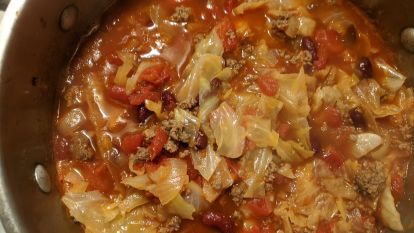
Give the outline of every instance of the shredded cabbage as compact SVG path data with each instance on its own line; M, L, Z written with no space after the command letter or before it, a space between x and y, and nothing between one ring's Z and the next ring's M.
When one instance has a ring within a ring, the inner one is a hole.
M229 187L233 184L234 180L230 171L227 164L226 160L223 159L219 164L216 169L216 170L213 175L210 179L209 181L204 181L203 184L203 193L207 201L212 202L220 195L221 191Z
M240 124L239 118L232 108L226 102L222 102L220 106L211 113L210 120L210 125L213 131L218 147L217 151L220 155L231 158L237 158L241 156L244 148L245 143L245 139L246 133L244 128Z
M252 141L259 147L271 147L275 149L277 148L279 136L275 131L271 129L271 121L268 119L264 119L259 117L251 116L247 116L243 118L245 122L247 134L247 138L251 141Z
M380 118L397 114L401 112L401 108L395 105L391 104L381 104L381 98L385 92L375 80L371 79L367 80L361 80L355 88L355 92L360 99L362 103L364 103L366 108L370 109L375 118Z
M242 164L241 166L243 170L244 177L244 181L248 187L244 195L245 198L250 198L261 197L265 195L265 177L266 169L269 165L272 160L272 151L267 148L260 148L262 149L257 149L249 152L243 156L242 160Z
M200 122L205 122L208 118L210 114L217 106L219 102L219 98L216 96L213 96L206 98L200 105L198 114L198 118Z
M245 11L252 10L265 6L269 1L270 0L261 0L257 1L247 1L242 3L235 8L234 7L233 11L235 15L239 15L244 14Z
M402 74L387 64L381 59L376 59L375 62L380 69L386 74L385 78L380 80L380 84L386 89L392 92L395 92L399 90L402 86L407 78Z
M304 160L313 156L314 152L306 149L298 143L293 141L287 141L280 139L279 138L279 142L277 148L276 147L277 154L283 162L296 163Z
M150 173L138 176L132 177L128 177L122 180L123 184L133 187L139 190L144 190L148 191L160 199L161 204L164 205L173 200L176 196L180 194L185 185L189 182L189 178L187 174L187 163L179 159L173 158L169 158L164 160L158 168L154 171Z
M195 209L193 205L189 203L185 200L183 198L181 195L177 195L173 200L169 202L166 206L167 209L170 214L177 215L182 218L185 219L193 220L193 216L192 216L195 211Z
M402 224L400 214L396 208L395 205L394 199L391 192L390 183L390 177L389 179L388 177L386 186L381 196L379 201L380 209L380 216L384 225L396 231L404 231L404 228Z
M139 64L139 65L136 72L131 77L126 80L126 94L132 94L135 90L140 77L143 71L150 67L154 65L154 63L149 61L144 61Z
M98 233L123 233L146 232L153 232L155 233L157 228L160 224L155 217L150 215L153 209L142 204L146 204L140 196L139 200L134 198L138 196L128 197L120 204L114 203L97 191L90 191L92 192L76 193L66 193L62 198L62 200L69 210L70 215L85 226L87 232Z
M219 163L221 162L222 158L219 157L214 150L212 145L208 145L206 149L207 150L198 151L194 153L192 153L192 162L193 164L195 169L197 169L200 173L202 177L208 181L211 177L216 169Z
M161 118L162 116L162 103L161 101L155 102L147 99L146 101L145 99L145 107L149 110L155 113L158 118Z
M202 188L196 182L192 181L190 181L185 192L184 199L189 203L194 206L196 214L197 213L199 213L205 210L209 207L209 203L204 197Z
M126 83L128 73L130 72L134 65L134 60L132 55L127 53L123 53L121 51L118 55L122 61L123 63L118 69L115 76L114 83L120 86L124 87Z
M68 192L73 193L80 193L85 192L88 186L88 183L77 169L72 169L65 175L64 180L72 185Z

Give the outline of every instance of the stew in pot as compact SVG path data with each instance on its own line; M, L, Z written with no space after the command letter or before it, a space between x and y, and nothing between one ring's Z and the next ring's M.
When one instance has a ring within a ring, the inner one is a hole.
M396 66L395 57L368 18L349 2L344 0L156 0L142 1L127 0L118 2L103 19L98 30L83 43L68 68L59 101L53 147L62 201L75 221L81 223L87 233L129 232L222 232L227 233L314 232L318 233L349 232L381 232L387 228L397 231L404 230L397 207L404 195L404 182L408 162L412 152L412 131L414 124L414 90L403 85L406 78Z

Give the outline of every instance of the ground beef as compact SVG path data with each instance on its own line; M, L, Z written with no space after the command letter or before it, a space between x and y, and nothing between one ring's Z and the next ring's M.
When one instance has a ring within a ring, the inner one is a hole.
M181 218L178 217L178 216L174 216L170 218L163 224L164 225L160 227L158 232L161 233L168 233L177 232L180 228L181 222Z
M170 138L169 138L167 142L164 146L163 148L170 153L174 153L178 150L178 146L176 142Z
M174 140L179 142L188 143L191 141L192 137L192 129L179 122L172 119L164 121L161 123L169 134L170 138Z
M245 60L240 60L240 61L235 59L229 58L225 60L226 67L227 67L231 68L233 72L237 74L242 67L244 66L245 62Z
M278 165L273 161L272 160L266 169L265 174L265 190L268 191L268 192L273 190L274 182L275 179L277 175Z
M374 198L378 197L385 185L386 177L383 164L382 162L369 160L364 160L360 162L354 178L356 186L358 187L358 190L362 195Z
M190 16L191 16L191 8L182 6L179 6L175 8L175 11L171 17L171 21L173 21L179 23L187 22L188 21Z
M150 141L154 136L155 138L155 129L156 129L154 125L153 127L152 127L145 129L143 133L146 141Z
M234 203L239 206L240 205L242 204L243 198L244 193L246 189L246 187L245 183L241 182L241 183L236 184L232 186L230 193L230 195Z
M147 148L143 147L139 147L135 155L135 158L140 161L148 161L150 157L149 153Z
M277 37L283 38L286 36L285 31L288 27L288 23L290 16L290 14L280 13L281 14L277 16L270 20L270 32L272 36Z
M94 155L95 151L92 147L91 142L87 136L85 134L81 133L77 133L71 138L71 142L69 146L70 151L76 160L81 160L83 161L91 159Z
M192 99L181 102L178 105L178 107L184 109L184 110L188 110L193 108L197 106L198 104L198 98L192 98Z
M184 158L191 155L191 154L190 150L184 150L180 152L179 153L179 158Z

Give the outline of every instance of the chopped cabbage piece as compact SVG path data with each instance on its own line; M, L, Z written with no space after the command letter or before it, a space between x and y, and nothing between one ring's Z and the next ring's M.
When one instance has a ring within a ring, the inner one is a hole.
M270 0L260 0L256 1L248 1L244 2L239 5L234 9L233 10L234 14L239 15L244 14L245 11L252 10L265 6L269 1Z
M163 117L162 116L162 103L161 101L155 102L147 99L146 101L145 99L145 107L149 110L155 113L155 115L159 118Z
M390 177L387 181L387 184L381 196L379 201L380 209L380 216L384 225L396 231L404 231L404 228L402 224L400 214L396 208L395 205L394 198L392 195L390 185Z
M379 135L371 133L363 133L356 135L355 142L355 144L353 148L353 153L356 158L359 158L366 155L375 149L383 143L382 139Z
M142 175L133 177L129 177L122 180L122 184L128 185L135 188L139 190L143 190L148 191L160 199L161 204L164 205L168 203L176 197L181 192L185 185L189 182L189 178L187 174L187 164L180 159L172 158L167 159L163 160L159 167L154 171L147 174Z
M216 141L218 148L217 152L221 155L226 157L233 158L237 158L241 156L244 148L245 143L245 139L246 133L244 127L241 126L240 121L238 116L230 106L230 105L225 102L223 102L220 106L211 113L210 121L210 125L213 131Z
M181 195L177 195L177 197L176 197L166 205L166 207L169 213L172 214L177 215L182 218L185 219L193 220L193 216L192 216L195 211L195 209L193 205L184 200L182 196Z
M277 154L283 162L296 163L304 160L313 156L314 152L306 149L298 143L293 141L287 141L280 139L279 138L279 142L277 148L276 147Z
M131 94L136 90L137 84L141 75L143 72L145 70L150 67L154 65L154 63L149 61L144 61L139 64L139 65L136 72L131 77L126 80L126 94Z
M252 116L248 116L243 119L245 122L246 126L247 138L251 141L252 141L259 147L271 147L275 149L277 148L279 136L275 131L271 129L271 122L269 119L265 119L258 117Z
M197 169L200 173L202 177L208 181L211 177L222 159L218 156L214 150L212 145L208 145L206 149L207 150L198 151L194 153L192 153L192 162L193 164L195 169Z
M260 148L262 149L257 149L249 152L243 156L242 160L242 164L241 166L243 170L244 177L245 177L244 181L248 187L244 195L245 198L250 198L261 197L265 195L265 176L266 170L272 160L272 151L267 148Z
M402 86L407 78L405 76L389 65L385 63L386 62L381 59L376 59L375 62L380 69L386 74L385 78L380 80L380 84L386 89L392 92L395 92L399 90Z

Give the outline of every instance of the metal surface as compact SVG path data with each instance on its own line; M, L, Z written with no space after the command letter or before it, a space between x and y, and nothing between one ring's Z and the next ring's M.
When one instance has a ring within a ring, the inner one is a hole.
M34 178L38 186L43 192L48 193L51 191L52 183L51 185L51 180L50 176L48 172L43 165L39 164L35 166L34 173Z
M0 216L7 232L14 233L38 232L43 233L67 233L80 232L80 227L72 222L66 213L60 202L58 191L52 186L51 193L45 193L40 191L33 175L33 170L37 164L45 164L54 184L54 169L50 162L51 148L50 143L53 111L55 107L54 98L59 76L76 48L76 45L83 34L87 32L113 0L13 0L6 13L0 32ZM398 60L402 69L409 77L409 83L414 84L414 55L406 51L401 45L399 35L403 29L414 25L414 0L359 0L358 3L366 8L372 17L377 19L381 29L392 46L398 54ZM403 213L404 222L409 225L414 218L414 169L411 169L407 183L409 200L404 201L400 208ZM78 16L73 28L66 32L60 29L60 18L62 10L72 3L79 10Z
M50 164L51 146L50 142L53 112L55 108L54 97L59 74L72 55L81 36L87 32L109 5L112 0L62 0L58 1L50 0L13 0L10 4L4 17L0 31L0 164L0 215L7 233L24 233L28 232L51 233L67 233L80 232L80 227L70 219L61 204L58 192L54 186L49 194L40 191L35 180L33 173L36 164L45 164L45 168L50 172L52 183L57 182L54 178L54 167ZM60 15L63 9L72 3L79 9L79 14L75 28L69 31L62 31L59 26Z

